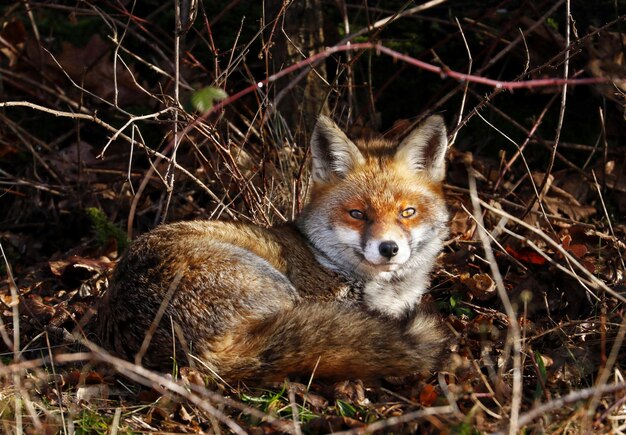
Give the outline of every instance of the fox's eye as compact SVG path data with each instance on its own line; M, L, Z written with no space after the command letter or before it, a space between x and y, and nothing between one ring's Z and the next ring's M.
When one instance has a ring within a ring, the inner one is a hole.
M401 213L402 218L408 218L414 216L416 212L415 208L409 207L409 208L402 210Z
M350 210L349 213L352 218L359 220L363 220L365 218L365 214L362 211L358 210L354 209L356 210Z

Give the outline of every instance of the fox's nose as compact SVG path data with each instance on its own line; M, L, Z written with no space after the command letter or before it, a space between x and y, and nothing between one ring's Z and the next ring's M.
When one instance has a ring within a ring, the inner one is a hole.
M399 248L396 242L394 241L384 241L380 243L379 247L379 251L381 255L389 259L397 255Z

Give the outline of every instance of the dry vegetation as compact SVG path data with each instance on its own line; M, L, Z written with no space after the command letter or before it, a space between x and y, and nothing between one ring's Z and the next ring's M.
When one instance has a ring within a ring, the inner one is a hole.
M423 8L410 1L311 0L286 7L277 1L230 0L201 2L195 22L188 18L187 1L7 1L0 8L0 285L0 430L4 433L100 433L327 432L518 433L626 433L625 333L626 135L626 5L625 1L428 1ZM265 225L294 217L307 194L306 141L316 112L329 112L355 135L380 131L396 136L428 113L440 112L447 118L452 140L447 186L453 229L430 295L453 334L451 363L436 375L370 386L353 383L329 385L315 379L264 388L208 382L187 368L176 368L168 375L153 373L104 353L90 330L94 304L127 240L161 222L205 217L249 220ZM386 50L346 48L347 43L375 43L410 57L406 59ZM438 75L411 64L416 58L441 69ZM175 3L181 6L179 33L175 33ZM292 64L297 68L279 79L272 77ZM483 77L503 82L501 86L480 82ZM344 46L331 55L323 47ZM460 81L454 72L472 75Z

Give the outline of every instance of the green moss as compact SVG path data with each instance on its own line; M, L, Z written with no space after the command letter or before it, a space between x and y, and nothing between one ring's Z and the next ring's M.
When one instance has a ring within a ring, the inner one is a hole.
M97 242L101 245L105 245L107 241L113 238L117 241L119 250L124 250L128 245L129 241L125 233L121 229L111 222L108 219L102 210L93 207L85 209L88 216L95 234Z

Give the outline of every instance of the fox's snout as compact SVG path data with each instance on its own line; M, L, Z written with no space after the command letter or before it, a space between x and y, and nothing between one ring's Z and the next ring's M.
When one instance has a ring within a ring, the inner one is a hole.
M372 265L377 266L399 266L403 264L409 259L411 254L408 240L397 235L386 234L381 237L375 237L371 238L365 242L362 254L366 261Z
M392 240L390 241L384 241L379 244L379 253L384 257L390 259L398 254L399 248L398 244Z

